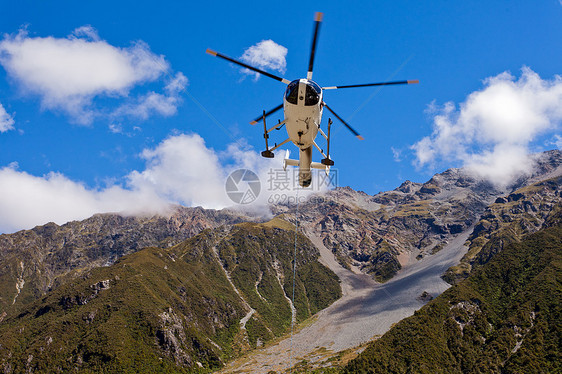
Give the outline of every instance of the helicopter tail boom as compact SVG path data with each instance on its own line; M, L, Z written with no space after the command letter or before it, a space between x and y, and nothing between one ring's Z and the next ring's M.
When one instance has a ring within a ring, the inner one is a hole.
M324 170L327 176L330 170L330 165L326 165L321 163L316 162L312 162L312 147L310 147L300 151L299 160L289 159L289 151L287 151L283 162L283 167L285 171L288 165L289 166L299 167L299 186L306 187L310 186L312 179L311 169L315 169Z

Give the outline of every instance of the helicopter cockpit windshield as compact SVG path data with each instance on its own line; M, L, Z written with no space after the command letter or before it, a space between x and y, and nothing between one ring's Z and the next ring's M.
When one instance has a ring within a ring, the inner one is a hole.
M306 89L305 102L305 106L312 106L318 104L320 97L321 89L315 82L309 81L305 84L307 85Z
M315 82L309 80L304 82L306 88L304 102L305 106L312 106L318 104L320 99L321 89ZM299 84L301 80L295 80L290 83L287 87L285 95L287 102L297 105L298 101Z
M287 87L285 97L287 101L288 102L296 105L298 100L298 94L299 80L293 80Z

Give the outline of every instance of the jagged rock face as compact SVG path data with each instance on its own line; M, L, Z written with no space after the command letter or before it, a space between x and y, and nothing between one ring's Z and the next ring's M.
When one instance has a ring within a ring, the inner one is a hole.
M532 175L522 176L509 187L510 192L514 191L524 186L536 183L540 181L553 178L562 175L562 150L552 150L536 154L534 157L535 166Z
M319 252L305 236L299 236L295 259L294 231L282 229L272 222L265 224L248 223L205 230L194 237L171 248L146 248L121 258L111 266L92 269L63 284L36 301L20 308L19 313L8 315L0 325L0 366L9 372L121 372L132 367L139 372L190 372L202 367L207 372L220 367L225 360L287 332L294 316L297 322L303 321L341 296L341 289L336 275L318 262ZM293 259L299 269L295 282L294 304L292 300Z
M507 245L514 242L518 242L525 236L549 226L551 218L556 216L562 209L562 176L553 178L521 188L506 196L497 198L494 203L486 208L469 239L470 244L468 253L464 256L459 265L453 267L444 275L444 279L451 283L455 283L467 277L474 267L480 266L486 263Z
M395 190L371 196L345 188L338 188L312 203L303 203L299 208L299 221L302 226L320 236L326 246L332 250L343 266L357 266L363 271L372 275L379 281L384 281L390 278L404 265L412 261L416 256L420 258L435 251L443 242L472 226L489 203L501 193L485 182L480 181L454 168L435 176L423 185L407 181ZM294 220L295 207L278 207L278 213L284 212L287 220Z
M404 265L438 251L453 237L475 225L488 206L498 198L520 188L552 176L562 175L562 151L549 151L537 156L535 173L520 178L505 189L501 189L461 169L450 169L434 176L424 184L407 181L394 190L371 196L348 187L338 188L325 195L319 196L299 206L299 224L322 238L325 245L332 250L342 265L359 267L363 271L372 275L380 282L389 279ZM294 221L296 206L274 206L274 213L283 214L287 220Z
M156 216L148 217L125 217L114 214L99 214L83 221L73 221L61 226L51 223L11 234L0 235L0 314L9 307L13 308L31 302L62 282L65 276L76 275L95 267L110 265L122 256L150 246L167 248L195 235L205 229L249 220L249 218L235 212L225 210L219 211L196 208L177 207L169 217ZM25 286L21 291L18 285L25 281Z

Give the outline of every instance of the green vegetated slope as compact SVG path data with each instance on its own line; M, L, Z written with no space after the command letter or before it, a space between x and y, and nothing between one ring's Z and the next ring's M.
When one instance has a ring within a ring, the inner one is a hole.
M206 372L219 367L229 358L286 332L290 328L292 314L287 295L292 296L293 272L294 232L280 228L275 223L263 224L246 223L207 231L169 249L147 248L123 257L111 266L92 269L70 282L65 283L21 310L19 314L6 317L0 324L0 367L5 373L32 372ZM298 322L339 299L341 291L336 275L318 262L319 252L304 236L298 235L295 300ZM240 320L248 320L243 327Z
M367 349L343 370L348 373L466 373L470 372L493 373L562 373L562 264L562 215L559 211L546 222L546 228L516 243L512 243L486 264L474 270L468 278L454 286L418 311L411 317L401 321L381 338L371 343Z
M0 235L0 318L42 297L50 290L65 282L65 278L78 275L96 267L111 265L120 257L151 246L165 248L182 242L208 228L215 228L225 224L231 224L247 221L243 215L233 211L224 210L218 211L200 208L190 208L177 206L170 211L168 216L122 216L115 214L97 214L85 220L69 222L60 226L54 223L50 223L28 230L24 230L11 234Z

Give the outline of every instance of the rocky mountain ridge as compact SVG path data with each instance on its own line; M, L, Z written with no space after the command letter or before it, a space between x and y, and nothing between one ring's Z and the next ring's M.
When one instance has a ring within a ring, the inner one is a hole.
M444 277L450 284L467 277L474 267L483 266L505 247L510 244L522 240L525 236L543 229L548 223L551 217L558 214L562 209L562 175L553 178L538 182L519 189L506 196L497 198L494 203L488 206L468 239L469 243L469 252L462 258L461 263L448 270Z
M299 225L321 238L324 245L331 250L342 265L355 268L372 276L379 281L389 280L403 267L438 251L459 233L478 223L480 217L491 203L517 189L555 175L562 175L562 151L550 151L538 155L534 174L522 177L505 190L501 190L461 169L450 169L434 176L425 183L405 182L393 191L384 192L371 196L347 187L337 188L325 194L313 196L299 206ZM70 222L61 226L49 224L11 234L0 235L0 317L7 311L32 302L60 284L92 268L110 265L122 256L149 246L165 248L178 243L206 229L247 221L263 220L238 211L225 209L218 211L196 208L178 207L169 217L124 217L113 214L100 214L83 221ZM273 214L294 224L295 205L274 205L270 207Z
M381 281L388 280L403 267L438 251L458 234L477 224L487 207L497 199L525 186L550 178L562 175L562 151L550 151L537 155L535 173L520 178L503 190L463 169L450 169L434 176L424 184L407 181L394 190L371 196L348 187L338 188L326 194L305 202L299 206L299 220L301 225L322 238L324 245L332 250L341 264L347 267L354 266ZM283 214L286 219L293 221L296 207L284 205L273 207L274 214Z

